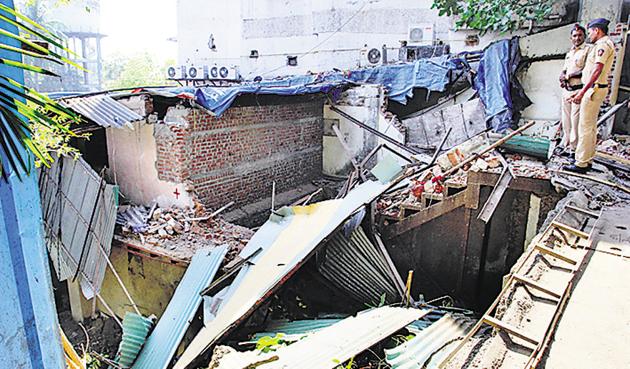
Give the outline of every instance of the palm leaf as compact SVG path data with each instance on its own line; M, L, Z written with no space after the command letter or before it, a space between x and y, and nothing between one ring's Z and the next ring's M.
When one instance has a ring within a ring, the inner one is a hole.
M52 57L47 56L34 52L22 49L8 45L0 43L0 48L6 50L24 54L32 57L44 59L58 64L63 65L63 62L60 61Z
M28 17L3 4L0 3L0 9L12 15L17 19L19 19L27 23L43 32L47 33L53 37L57 38L57 39L61 40L61 38L60 37L55 35L44 27L40 25L39 24Z
M22 180L21 173L30 173L30 165L27 165L23 156L18 147L18 144L22 141L14 135L21 133L22 129L16 127L9 117L10 110L4 110L0 112L0 145L4 152L6 157L14 171L20 180ZM4 169L1 174L4 176L6 172Z
M0 58L0 64L2 64L14 67L19 67L19 68L33 72L42 74L56 77L60 77L59 75L53 72L40 67L22 63L22 62L13 61L8 59Z
M32 161L29 156L29 152L47 166L53 160L52 156L46 151L41 150L31 138L32 130L30 122L36 122L53 130L71 134L67 123L80 121L80 116L48 97L6 76L0 76L0 149L5 153L1 157L0 172L5 179L10 168L21 181L23 173L30 173ZM86 70L53 50L49 50L16 33L21 29L28 37L37 37L66 52L74 54L62 44L63 40L27 17L17 12L11 7L0 3L0 20L4 26L0 30L0 36L3 40L0 44L0 48L16 54L15 58L0 58L0 64L10 67L46 75L57 76L54 72L22 62L21 55L49 60L59 64L68 64L82 70ZM21 49L20 44L30 46L34 51ZM9 45L5 40L12 39L20 43Z
M81 70L86 71L83 67L59 54L33 42L22 36L12 33L0 28L0 34L14 39L21 42L38 51L44 56L53 56L61 61ZM66 48L63 49L71 52Z

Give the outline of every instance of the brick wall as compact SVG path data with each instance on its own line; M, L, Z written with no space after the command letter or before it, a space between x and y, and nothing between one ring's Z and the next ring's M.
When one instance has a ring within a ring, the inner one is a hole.
M237 207L271 196L272 181L276 180L276 192L282 192L311 181L322 174L323 100L306 100L295 98L279 98L282 104L255 106L233 106L218 119L198 109L190 109L186 116L187 126L165 125L156 125L155 132L157 151L157 167L159 178L167 181L190 183L199 200L212 209L234 200Z

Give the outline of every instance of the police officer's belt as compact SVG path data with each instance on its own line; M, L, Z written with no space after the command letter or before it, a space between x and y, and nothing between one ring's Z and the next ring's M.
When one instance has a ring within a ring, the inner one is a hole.
M565 89L568 91L574 91L579 90L583 88L583 84L579 84L571 86L569 85L565 86Z

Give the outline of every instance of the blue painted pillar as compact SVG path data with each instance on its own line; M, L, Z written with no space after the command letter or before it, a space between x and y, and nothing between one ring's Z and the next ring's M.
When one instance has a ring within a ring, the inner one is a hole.
M34 171L28 176L24 175L22 182L14 173L10 173L8 181L0 180L0 368L36 369L61 369L65 366L59 333L46 248L44 244L39 191L36 180L36 175ZM0 65L0 74L23 82L24 76L21 70ZM0 49L0 57L8 59L21 60L20 54ZM11 32L18 32L15 28L0 20L0 27ZM19 47L18 42L0 35L4 38L0 41ZM0 0L0 3L13 8L13 0ZM7 155L0 149L0 155Z

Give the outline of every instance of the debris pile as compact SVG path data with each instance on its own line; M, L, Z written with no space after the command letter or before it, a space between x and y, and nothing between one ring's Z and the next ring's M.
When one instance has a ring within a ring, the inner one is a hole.
M228 244L229 250L226 263L239 253L253 235L253 231L247 228L230 223L218 217L218 211L208 215L203 205L197 203L194 207L186 207L182 209L175 207L161 208L156 205L149 207L141 206L121 206L117 218L117 223L121 226L118 234L128 240L139 242L144 246L155 247L162 249L168 254L177 258L189 260L198 248Z
M497 153L491 153L483 155L470 163L466 163L459 169L452 174L447 175L448 170L466 161L466 156L460 148L455 148L438 158L437 165L421 173L409 176L409 182L407 186L381 196L377 203L377 211L386 217L399 219L404 216L405 210L417 211L430 206L433 202L442 200L442 198L459 192L467 187L467 176L470 171L477 172L501 173L503 166L502 162L504 159Z
M618 136L613 139L609 139L602 142L598 145L597 150L600 153L607 154L623 160L630 160L630 137L628 136L622 137Z

